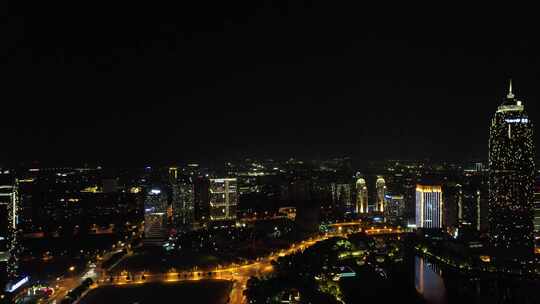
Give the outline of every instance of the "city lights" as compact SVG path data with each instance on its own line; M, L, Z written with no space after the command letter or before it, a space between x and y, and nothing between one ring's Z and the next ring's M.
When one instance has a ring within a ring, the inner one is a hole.
M144 303L247 304L444 303L537 303L540 286L540 176L537 119L540 108L540 47L536 7L505 1L497 13L495 2L479 6L434 2L429 6L409 1L397 5L384 2L379 10L361 1L188 1L106 2L10 1L2 20L2 103L0 165L0 304L123 304Z

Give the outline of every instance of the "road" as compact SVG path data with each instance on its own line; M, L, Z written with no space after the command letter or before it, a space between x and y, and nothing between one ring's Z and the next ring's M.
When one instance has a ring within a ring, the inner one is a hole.
M172 282L189 281L207 279L215 279L228 280L233 282L233 286L230 293L230 303L237 304L244 304L247 302L243 293L246 288L247 281L253 276L260 276L270 274L273 270L271 262L280 257L289 255L299 251L302 251L316 243L331 237L338 236L347 236L349 233L359 231L360 227L356 221L349 223L341 223L333 224L334 231L323 236L306 240L292 245L289 249L280 251L249 264L239 265L234 264L214 269L197 270L182 272L122 274L114 277L112 283L109 278L103 275L98 278L97 283L92 288L104 285L113 285L142 284L152 282ZM399 234L403 232L399 229L383 227L385 228L366 228L364 231L369 234ZM76 284L70 288L66 287L66 292L78 285ZM210 276L207 272L211 272Z
M239 304L243 304L247 302L243 293L250 277L255 276L267 275L273 271L271 261L276 259L282 256L286 256L296 252L304 250L316 243L328 238L339 234L335 233L301 242L297 244L293 244L289 249L280 251L267 257L261 258L252 263L241 265L231 265L224 267L214 269L198 270L187 272L149 273L125 274L113 277L112 283L109 277L102 276L97 280L97 284L93 287L108 285L142 284L152 282L172 282L189 281L207 279L216 279L229 280L233 282L233 286L230 293L230 303ZM212 275L207 275L210 270Z
M114 245L112 250L109 251L99 259L94 267L87 266L84 270L69 269L68 270L65 276L54 281L48 282L49 286L54 288L54 294L47 299L40 300L39 303L52 304L58 304L66 296L68 292L80 285L89 271L95 271L96 276L102 272L101 266L103 262L107 261L112 255L124 249L127 249L128 245L131 241L131 238L128 241ZM115 265L127 256L125 254ZM141 232L139 229L139 237Z
M80 284L81 280L79 276L70 277L57 280L55 283L50 283L51 288L53 286L55 291L53 295L44 302L47 303L59 303L67 294L71 290L76 287Z

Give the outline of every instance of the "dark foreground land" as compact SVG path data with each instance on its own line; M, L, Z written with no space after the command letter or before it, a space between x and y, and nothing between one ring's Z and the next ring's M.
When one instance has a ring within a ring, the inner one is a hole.
M226 303L230 292L231 283L227 281L215 280L204 280L204 281L173 283L150 283L142 285L118 286L104 286L90 291L80 302L82 304L131 304L136 303L140 304L173 303L221 304Z

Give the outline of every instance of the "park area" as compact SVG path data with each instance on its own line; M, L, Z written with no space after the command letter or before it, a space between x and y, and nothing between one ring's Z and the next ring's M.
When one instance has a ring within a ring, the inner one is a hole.
M227 303L232 283L228 281L214 280L202 280L204 281L175 283L152 283L137 285L113 286L107 286L99 287L90 291L79 303L84 304L131 304L136 303L140 304L171 303L223 304Z

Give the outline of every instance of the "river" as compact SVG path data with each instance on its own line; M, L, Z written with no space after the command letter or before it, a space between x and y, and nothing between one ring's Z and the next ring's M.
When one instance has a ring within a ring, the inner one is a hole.
M533 281L517 278L503 278L492 276L479 275L474 276L461 274L435 262L419 256L414 256L414 286L416 290L426 302L428 304L452 304L475 303L481 304L508 303L540 303L540 280Z

